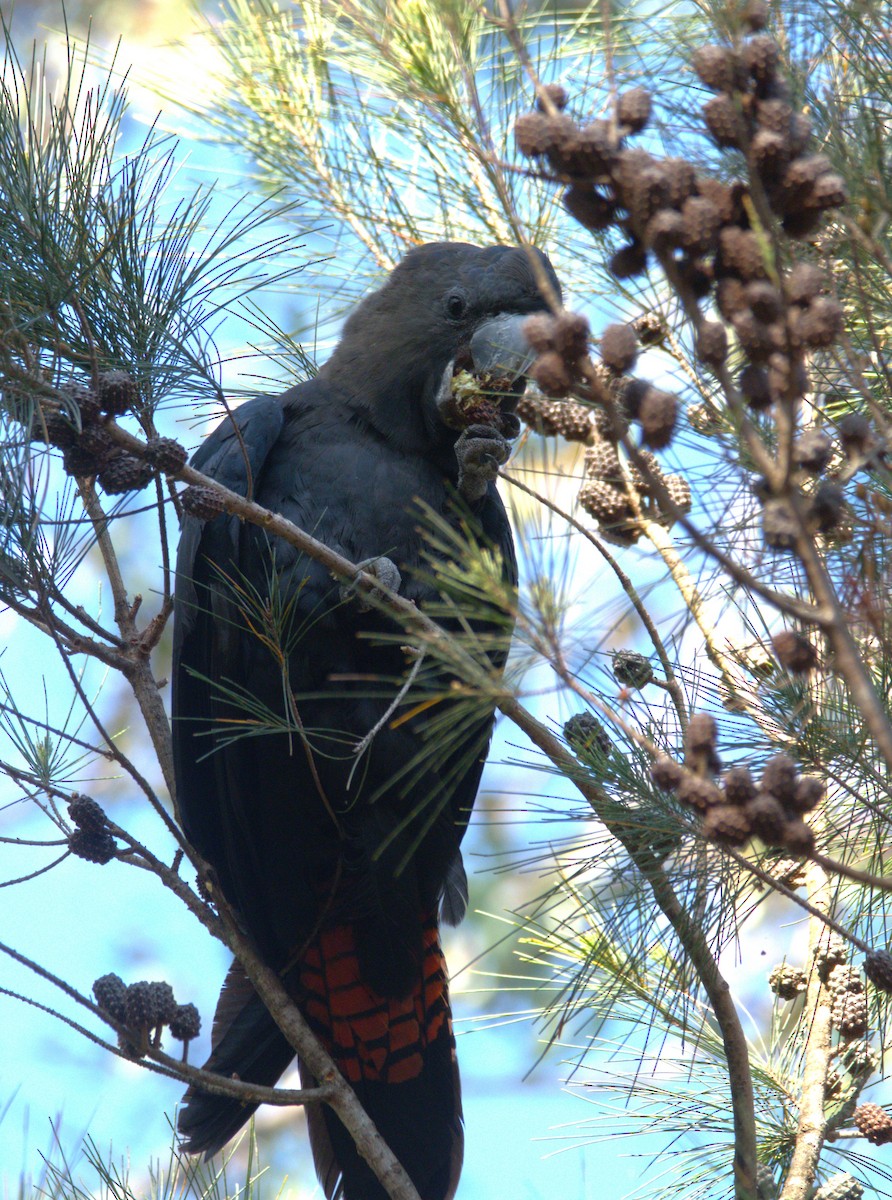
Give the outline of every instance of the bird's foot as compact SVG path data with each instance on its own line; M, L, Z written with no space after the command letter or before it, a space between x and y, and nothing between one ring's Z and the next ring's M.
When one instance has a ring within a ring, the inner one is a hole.
M473 503L483 498L490 482L496 478L499 468L510 456L510 444L502 434L492 426L475 424L466 428L456 442L455 449L459 467L458 490L463 499Z
M363 560L357 564L359 571L373 576L389 591L398 592L401 585L401 575L395 563L384 555ZM377 589L363 591L359 585L359 573L351 583L342 583L340 589L340 598L342 602L352 601L360 612L367 612L374 606L370 598L376 594Z

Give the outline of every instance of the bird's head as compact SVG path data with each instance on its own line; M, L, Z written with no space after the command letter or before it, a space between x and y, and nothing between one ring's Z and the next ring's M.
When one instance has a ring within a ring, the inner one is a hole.
M463 421L455 380L480 379L502 413L512 411L525 386L525 375L534 357L522 332L523 323L531 313L545 311L561 297L560 285L547 256L532 248L494 246L482 248L463 243L431 243L412 250L397 266L380 289L365 299L346 322L340 344L322 372L380 433L412 453L437 453L452 446Z

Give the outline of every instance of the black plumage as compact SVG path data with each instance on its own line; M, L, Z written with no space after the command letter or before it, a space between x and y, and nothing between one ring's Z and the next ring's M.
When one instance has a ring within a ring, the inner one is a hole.
M423 714L396 722L389 711L408 668L397 638L375 639L398 628L386 614L351 599L322 566L259 529L226 514L212 520L184 519L177 569L173 721L178 803L187 836L214 868L219 884L266 961L277 970L426 1200L453 1196L461 1162L461 1108L443 959L437 932L438 913L459 920L466 894L459 847L477 791L493 720L491 712L465 724L450 765L425 751ZM496 421L510 433L510 412L523 386L522 318L545 307L540 280L560 292L546 257L517 248L441 243L415 248L347 320L339 346L317 376L276 398L261 397L242 406L209 437L193 458L194 467L289 519L355 563L371 560L384 579L395 565L400 593L423 608L437 597L425 564L425 510L457 530L470 526L499 552L507 580L517 582L510 528L492 478L508 447L498 428L476 425L462 432L446 423L452 372L462 365L512 378ZM217 1008L210 1069L273 1085L294 1054L235 963ZM316 1111L309 1122L317 1168L328 1196L373 1200L385 1196L333 1113ZM190 1092L179 1123L188 1150L212 1152L224 1145L251 1113L231 1100ZM379 725L358 766L351 749Z

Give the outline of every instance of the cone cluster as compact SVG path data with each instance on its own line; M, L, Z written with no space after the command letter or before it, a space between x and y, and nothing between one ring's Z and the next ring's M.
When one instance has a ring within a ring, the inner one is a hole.
M560 111L527 113L518 118L514 136L523 155L545 160L556 175L570 184L563 201L571 214L592 231L616 227L628 238L611 260L612 271L622 279L645 271L650 254L672 257L681 280L701 299L723 278L746 284L769 278L761 230L753 226L753 208L744 183L725 185L699 171L684 158L661 159L627 143L649 123L652 101L646 89L638 88L617 97L616 126L603 119L579 126L566 111L567 97L562 91ZM793 109L789 88L779 69L781 56L777 42L757 28L739 48L709 44L696 51L692 63L703 84L716 93L703 107L703 120L716 144L741 151L787 233L798 238L814 231L824 213L846 202L845 186L824 156L808 152L812 133L808 120ZM820 301L810 311L799 333L810 344L825 345L839 333L841 313L832 301ZM744 340L758 347L761 357L786 348L786 337L769 334L744 319ZM705 363L718 367L724 360L721 327L705 328L700 340ZM766 326L783 315L783 295L753 295L759 323Z
M119 1046L129 1057L141 1057L146 1051L150 1034L154 1037L156 1044L165 1025L175 1039L187 1042L200 1033L200 1017L194 1004L178 1004L170 985L163 981L140 981L126 986L117 974L108 974L96 979L92 989L98 1007L118 1024L126 1027L126 1033L119 1034Z
M69 815L75 827L68 836L68 846L71 853L86 860L102 865L106 864L116 857L118 847L109 829L106 816L100 805L88 796L75 795L69 803L68 809Z
M32 438L60 449L65 472L76 478L95 478L106 493L112 495L141 490L151 483L157 471L172 473L180 469L186 460L186 452L173 438L150 438L143 455L132 454L118 446L110 435L107 420L134 410L139 401L139 389L127 371L115 370L99 373L92 388L73 382L59 388L59 406L42 410L40 420L32 426Z
M825 429L810 428L800 433L793 446L793 463L798 469L796 479L801 523L791 498L773 497L765 481L759 479L752 490L762 503L762 527L766 544L774 550L783 551L793 548L803 526L807 534L817 534L837 539L844 538L851 523L851 509L845 495L843 482L863 467L885 458L886 443L862 414L852 411L842 418L837 426L838 444ZM797 667L784 663L793 672L812 669L816 661L811 666ZM846 430L857 432L846 440ZM782 651L776 646L779 658Z
M615 119L578 124L567 110L568 97L561 88L561 106L546 105L517 119L516 140L521 154L543 161L567 187L563 203L574 218L592 231L618 230L625 239L609 260L614 276L623 279L643 273L655 257L691 312L696 356L706 369L722 374L736 342L737 388L741 400L757 413L782 403L795 407L809 390L808 358L835 345L843 332L845 317L826 272L804 260L786 268L776 261L770 226L776 221L793 240L812 236L824 216L847 202L845 186L827 158L813 149L809 120L795 109L791 90L781 70L781 48L764 30L767 11L760 0L753 0L743 20L749 35L737 46L705 45L694 52L693 67L703 85L715 94L703 106L703 121L715 143L745 157L749 181L721 182L681 157L658 158L632 142L650 118L651 97L639 87L618 97ZM799 480L801 506L766 489L762 492L764 543L780 553L794 550L805 517L807 532L839 537L845 529L848 509L841 484L836 479ZM644 388L627 393L624 402L630 419L640 421L643 443L656 450L671 441L676 423L677 398ZM634 365L633 325L612 324L599 341L603 367L622 374ZM821 476L829 461L828 441L823 431L805 430L794 445L794 459L803 476ZM861 413L846 421L844 448L864 459L886 450ZM583 504L600 519L623 522L615 496L604 487L586 483ZM722 416L702 409L690 423L708 433L722 427ZM568 387L567 375L555 380L551 359L543 365L542 378ZM715 319L701 304L714 304L721 319Z
M824 793L823 785L817 777L799 774L793 760L784 752L767 759L758 783L747 766L732 767L717 781L722 765L716 752L717 730L714 718L705 713L692 714L685 736L684 767L666 755L658 757L651 768L652 779L660 789L674 792L679 800L702 815L701 831L707 839L721 845L740 846L756 836L767 845L785 848L793 855L806 856L814 849L814 834L802 818L821 803Z
M706 45L694 52L692 64L703 85L716 93L703 107L703 119L717 146L737 149L746 155L751 174L759 179L773 212L779 217L787 235L800 239L815 231L824 212L846 203L846 190L842 178L834 173L826 157L810 152L811 126L806 117L794 110L790 89L780 70L781 50L775 40L764 32L756 31L738 47Z
M554 398L566 397L580 379L580 361L587 355L590 332L588 322L580 315L563 311L555 316L540 314L530 317L524 324L524 332L531 347L538 355L530 370L530 376L545 395Z
M532 395L522 397L517 407L518 416L542 434L559 434L569 440L590 442L596 432L616 440L634 419L640 424L642 443L656 450L670 443L677 423L678 403L676 396L658 390L645 381L625 376L637 359L639 333L636 323L607 325L599 342L600 359L594 364L588 358L590 333L587 321L577 314L562 312L555 316L538 314L525 321L524 334L537 355L529 374L546 400ZM593 401L591 407L572 401L559 404L575 391L580 391ZM616 416L612 411L613 403L622 410ZM608 409L603 408L606 401L613 401Z
M678 512L689 512L691 505L691 493L686 478L678 473L664 474L654 455L647 451L640 452L647 467L646 473L629 462L621 462L616 441L594 435L584 458L584 481L578 496L579 505L599 522L601 535L608 541L624 547L635 543L640 536L640 527L631 495L633 491L643 515L666 526L672 526ZM664 497L668 497L668 504L663 505Z
M578 315L564 312L556 316L538 314L529 318L523 327L532 348L539 353L530 373L543 395L525 394L517 404L517 416L537 432L587 444L584 481L578 497L579 504L598 521L605 539L624 547L635 543L641 535L629 487L633 488L645 516L669 527L678 514L691 510L691 492L685 477L677 473L664 475L654 455L646 450L641 451L649 470L647 476L630 463L621 466L617 443L633 420L639 422L643 443L657 449L669 443L677 422L678 403L675 396L625 374L635 363L639 335L634 325L614 323L605 329L599 342L600 359L594 364L587 357L590 334L587 322ZM568 398L586 370L595 377L593 392L611 403L587 405Z

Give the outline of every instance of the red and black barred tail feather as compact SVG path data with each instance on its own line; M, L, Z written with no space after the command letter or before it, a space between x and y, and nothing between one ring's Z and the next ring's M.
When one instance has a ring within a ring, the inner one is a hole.
M354 927L346 924L323 931L306 954L301 969L302 1008L310 1024L328 1049L379 1132L413 1180L422 1200L451 1200L457 1188L463 1153L461 1097L445 965L434 915L424 921L422 959L413 991L403 998L382 997L361 982ZM386 1200L386 1193L356 1150L352 1139L330 1108L308 1110L311 1143L319 1177L328 1200Z
M227 1077L237 1076L240 1080L273 1087L294 1058L294 1051L253 989L240 963L234 961L226 977L214 1017L212 1037L212 1052L204 1068ZM185 1107L179 1112L178 1125L184 1151L210 1156L221 1149L247 1121L257 1106L190 1088L185 1095Z

